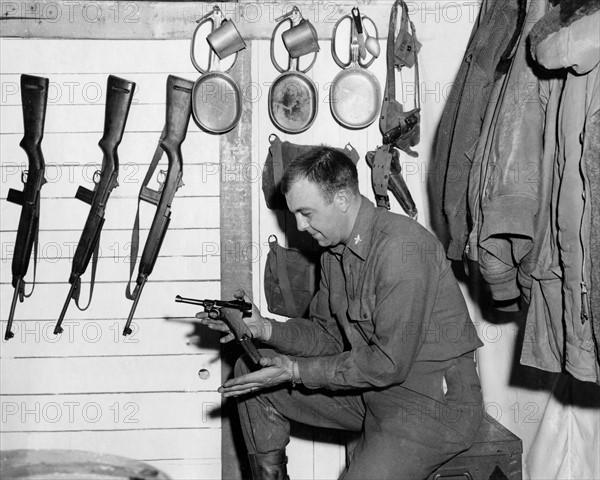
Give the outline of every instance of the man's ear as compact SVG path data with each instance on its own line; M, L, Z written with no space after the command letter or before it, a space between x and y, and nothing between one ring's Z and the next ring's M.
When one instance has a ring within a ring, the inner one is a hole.
M350 207L352 200L352 196L350 191L346 189L342 189L335 193L334 202L339 209L342 213L346 213Z

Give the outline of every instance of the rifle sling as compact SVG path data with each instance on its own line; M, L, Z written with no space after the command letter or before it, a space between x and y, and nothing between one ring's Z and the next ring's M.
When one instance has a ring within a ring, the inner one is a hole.
M37 263L39 241L39 219L40 199L38 195L37 201L37 207L38 217L35 223L35 231L33 252L34 256L33 275L32 286L31 290L27 295L24 290L25 288L25 282L23 278L23 282L22 293L18 294L25 298L29 298L33 293L35 286L36 281ZM23 301L22 297L19 301Z
M80 279L78 278L79 285L79 289L74 295L75 304L80 311L84 311L88 309L91 303L95 282L96 273L99 254L99 249L101 233L98 236L92 257L92 267L90 283L90 288L88 301L86 307L81 307L79 302L80 286Z
M142 183L138 197L138 201L136 215L132 231L130 259L130 274L126 290L126 297L130 300L134 300L136 299L139 286L137 284L132 293L131 287L132 277L135 270L139 250L140 206L144 191L152 178L157 167L164 153L164 151L161 145L167 133L167 128L165 124L150 165L145 177Z

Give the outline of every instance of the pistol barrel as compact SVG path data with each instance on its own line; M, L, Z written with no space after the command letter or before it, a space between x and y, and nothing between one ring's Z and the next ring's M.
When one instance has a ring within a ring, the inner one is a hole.
M206 303L204 300L200 300L196 299L183 297L179 295L175 296L175 301L179 303L184 303L196 305L204 307Z

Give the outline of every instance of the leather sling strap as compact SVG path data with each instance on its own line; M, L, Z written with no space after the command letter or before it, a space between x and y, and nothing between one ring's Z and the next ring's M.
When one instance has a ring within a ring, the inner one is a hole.
M162 132L150 165L142 184L139 192L136 215L132 232L130 258L130 273L128 283L126 289L126 297L130 300L134 300L137 295L138 286L136 285L135 289L131 292L131 283L137 260L139 249L140 212L140 204L142 199L148 199L144 192L153 176L156 169L164 153L164 151L161 145L166 136L167 130L166 125ZM153 200L151 203L155 203Z
M23 284L22 296L25 298L29 298L33 293L35 286L36 281L37 263L38 251L39 241L38 243L39 235L39 216L36 222L35 229L35 233L33 251L34 256L33 275L33 279L31 283L32 285L31 291L27 294L25 294L24 289L24 279ZM37 202L37 210L39 215L40 210L40 199L38 195ZM19 300L23 301L22 298Z
M91 303L95 282L96 273L98 260L99 256L100 234L99 235L93 252L92 261L92 267L90 283L90 288L88 302L85 307L81 307L79 302L80 288L80 284L81 282L80 277L76 280L79 284L75 291L74 298L76 306L79 310L84 311L88 309Z
M387 73L386 80L386 95L389 102L395 100L396 85L395 84L395 63L394 59L395 55L395 27L397 19L398 1L396 1L392 7L392 10L390 16L387 41L386 56ZM403 16L403 22L404 20L404 14Z

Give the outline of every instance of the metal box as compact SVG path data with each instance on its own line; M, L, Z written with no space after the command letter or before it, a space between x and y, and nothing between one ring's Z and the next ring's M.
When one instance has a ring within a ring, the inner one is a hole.
M522 441L515 435L491 417L485 414L477 436L471 448L453 458L429 476L427 480L522 480Z

